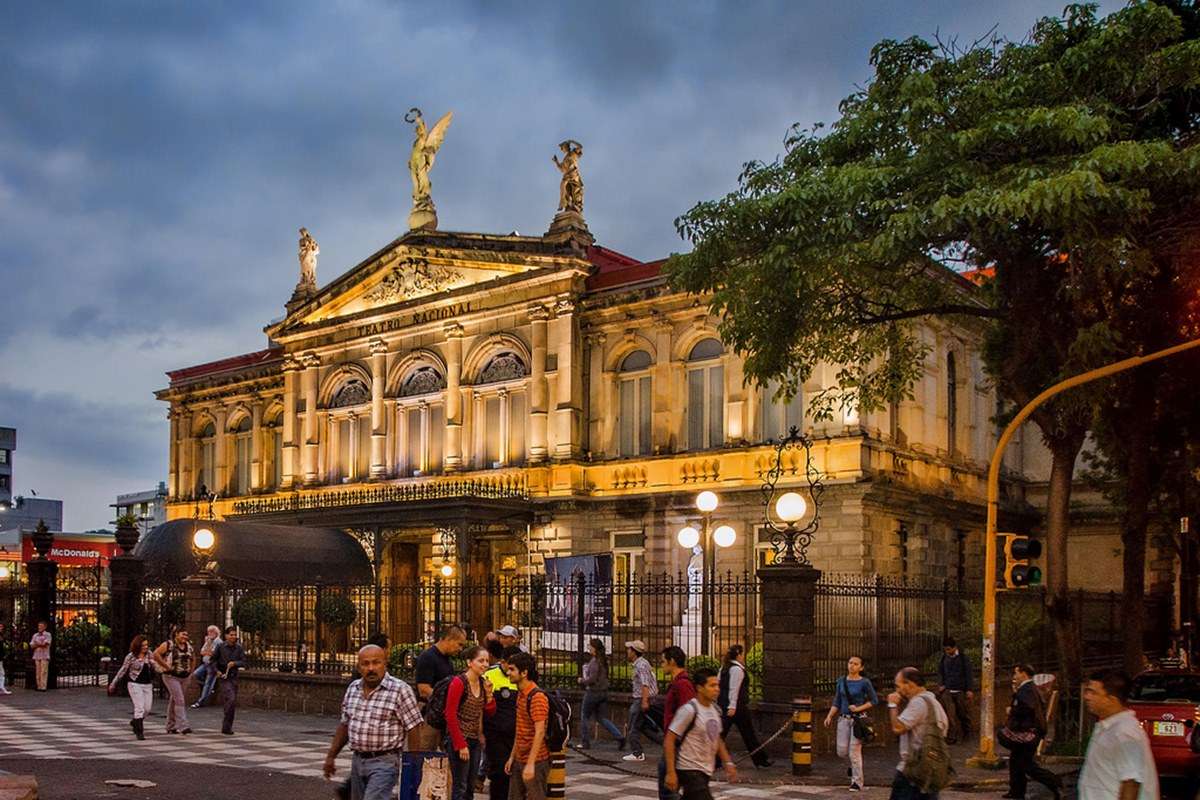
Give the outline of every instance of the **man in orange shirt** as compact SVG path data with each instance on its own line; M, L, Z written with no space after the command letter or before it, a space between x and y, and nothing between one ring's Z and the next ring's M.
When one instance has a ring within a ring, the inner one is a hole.
M545 800L549 765L549 752L545 742L547 722L549 715L549 699L530 677L537 667L533 655L521 652L513 655L507 663L506 672L510 680L517 685L515 738L512 752L505 766L505 772L516 777L513 770L520 769L520 779L510 781L509 800Z

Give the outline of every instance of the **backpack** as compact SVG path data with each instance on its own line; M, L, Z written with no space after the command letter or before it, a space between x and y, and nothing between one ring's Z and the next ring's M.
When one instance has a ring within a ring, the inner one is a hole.
M424 714L425 723L440 731L447 730L446 712L449 686L453 680L462 680L461 675L452 675L443 679L436 684L427 702ZM464 680L464 691L459 703L460 708L468 693L467 688Z
M950 755L943 733L937 723L937 710L929 696L922 696L928 707L928 714L924 724L925 728L920 747L910 752L902 775L923 794L934 794L947 787L955 774Z
M562 751L569 739L570 725L572 714L571 706L557 691L547 692L539 688L531 692L527 698L527 714L531 712L533 696L540 693L546 696L548 701L548 714L545 737L545 744L551 753Z

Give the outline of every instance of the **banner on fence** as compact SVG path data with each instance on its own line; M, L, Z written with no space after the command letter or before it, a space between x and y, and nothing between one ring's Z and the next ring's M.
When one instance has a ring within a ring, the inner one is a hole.
M613 558L611 553L602 554L546 558L547 594L541 648L574 651L577 647L580 606L582 605L585 648L587 639L600 637L611 651L612 621L612 586ZM585 587L581 597L579 593L581 576Z

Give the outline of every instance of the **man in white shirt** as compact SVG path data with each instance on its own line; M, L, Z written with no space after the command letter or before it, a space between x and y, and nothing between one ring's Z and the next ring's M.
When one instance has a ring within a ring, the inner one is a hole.
M712 800L709 783L714 771L715 760L719 756L730 781L736 780L737 771L721 736L722 718L719 709L715 704L721 686L716 671L701 667L692 676L697 696L676 710L664 742L665 777L664 784L669 791L681 791L683 800Z
M1084 688L1084 699L1089 711L1100 718L1092 732L1077 788L1079 800L1159 800L1159 788L1156 768L1148 737L1133 711L1126 707L1131 684L1130 677L1124 671L1114 670L1091 675Z
M937 795L923 793L905 777L904 772L909 755L921 747L930 713L944 737L949 728L949 721L945 711L934 695L925 688L922 672L914 667L905 667L895 675L896 690L888 696L887 701L892 731L899 735L899 747L900 759L893 781L891 795L892 800L935 800ZM899 707L902 700L907 703L902 712Z

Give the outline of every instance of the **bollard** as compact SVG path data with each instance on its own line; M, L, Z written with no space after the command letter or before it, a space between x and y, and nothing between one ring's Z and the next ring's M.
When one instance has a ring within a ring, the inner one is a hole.
M793 698L792 733L792 775L806 775L811 772L812 758L812 697Z
M546 795L547 800L562 800L565 796L566 768L566 752L562 750L550 754L549 769L547 782ZM518 774L514 779L520 779Z

